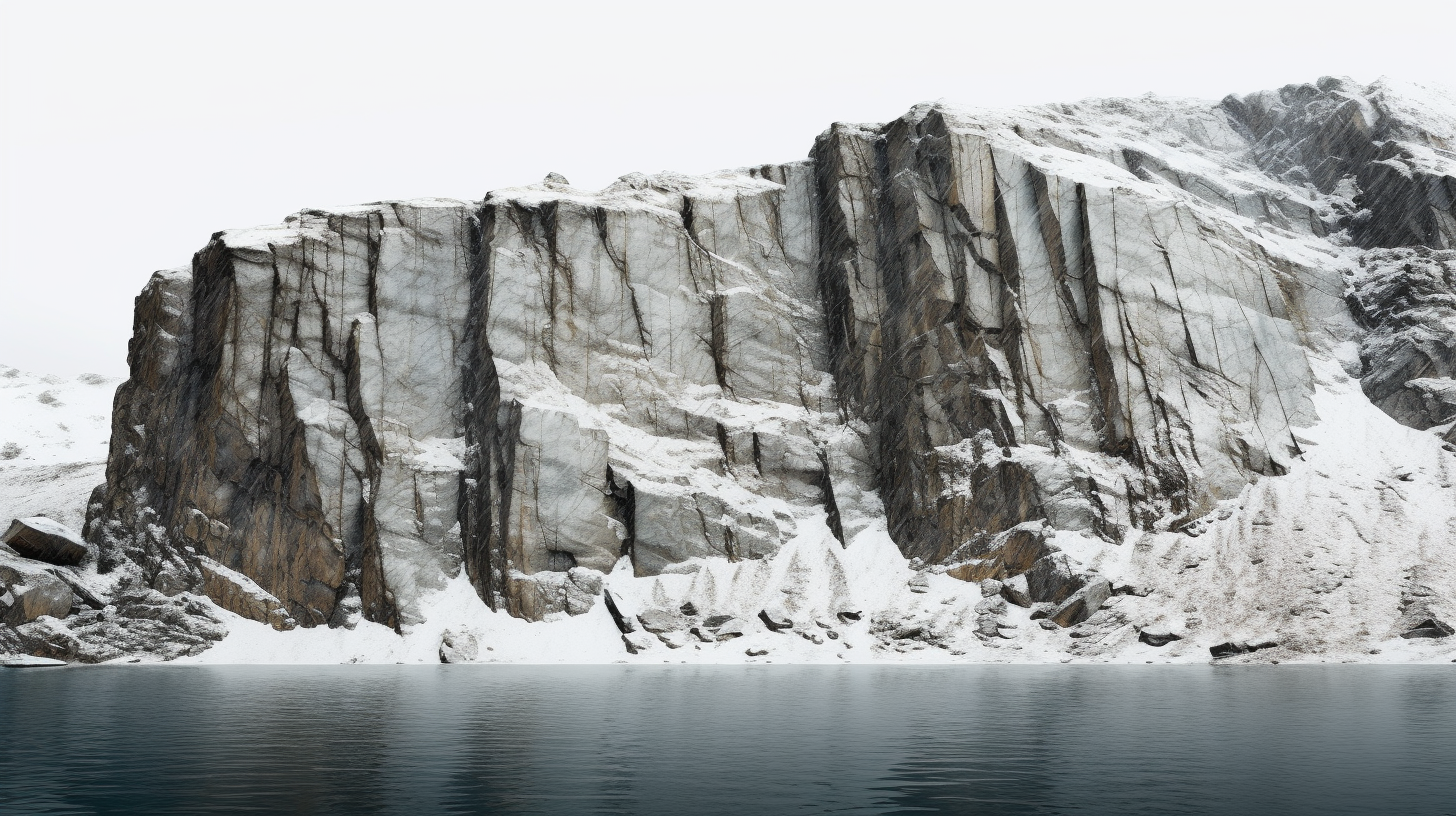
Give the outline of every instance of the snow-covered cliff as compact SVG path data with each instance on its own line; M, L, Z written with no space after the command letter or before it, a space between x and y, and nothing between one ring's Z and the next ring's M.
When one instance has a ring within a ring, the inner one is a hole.
M472 202L428 200L299 213L281 225L217 233L189 268L157 273L138 299L130 378L118 391L106 483L92 498L85 534L99 548L98 579L125 597L210 598L210 616L236 633L203 659L263 659L272 650L369 659L877 659L1209 659L1210 652L1283 659L1445 656L1456 591L1456 288L1456 105L1429 88L1326 79L1217 103L1145 98L990 111L922 104L888 125L832 125L803 161L700 177L631 175L600 191L577 190L559 176ZM105 622L50 623L51 652L99 660Z

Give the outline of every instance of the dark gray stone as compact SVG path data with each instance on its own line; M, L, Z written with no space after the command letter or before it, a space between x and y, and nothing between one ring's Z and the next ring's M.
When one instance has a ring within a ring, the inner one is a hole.
M72 566L81 564L88 555L88 549L80 536L60 523L46 517L31 517L23 519L14 519L6 532L0 539L23 557L58 565Z

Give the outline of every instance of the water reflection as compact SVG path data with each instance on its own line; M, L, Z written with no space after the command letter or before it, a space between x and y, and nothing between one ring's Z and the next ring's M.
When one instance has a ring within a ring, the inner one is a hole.
M930 813L979 814L1456 813L1456 682L1443 667L1103 667L647 667L351 666L347 667L131 667L0 673L0 812L33 813L689 814Z

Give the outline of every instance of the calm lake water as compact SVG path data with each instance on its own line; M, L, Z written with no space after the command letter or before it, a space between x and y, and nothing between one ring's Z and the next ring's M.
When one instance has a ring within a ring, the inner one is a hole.
M282 667L158 667L0 670L0 811L7 814L174 813L601 814L1159 814L1456 814L1456 667L627 667L412 666Z

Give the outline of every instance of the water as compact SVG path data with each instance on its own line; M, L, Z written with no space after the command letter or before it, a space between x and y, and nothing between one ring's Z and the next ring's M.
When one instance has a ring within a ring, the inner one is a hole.
M180 813L515 814L1119 814L1456 814L1456 670L1445 667L676 667L379 666L315 667L116 667L0 671L0 814Z

